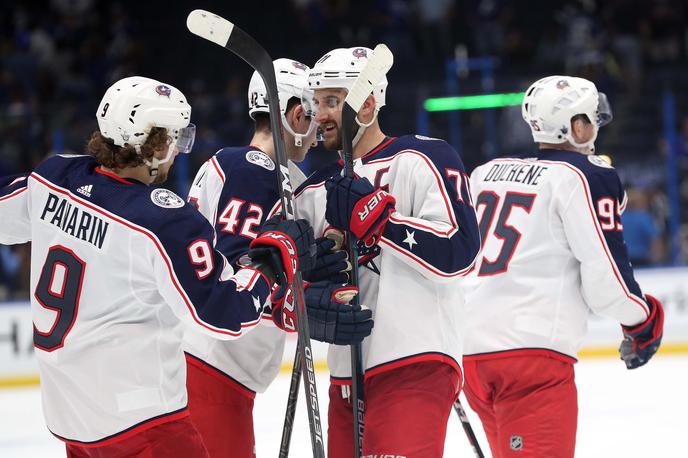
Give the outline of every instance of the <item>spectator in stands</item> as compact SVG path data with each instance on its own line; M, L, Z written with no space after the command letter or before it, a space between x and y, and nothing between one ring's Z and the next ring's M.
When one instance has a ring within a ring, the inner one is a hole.
M649 209L649 198L647 193L639 188L632 188L627 191L628 199L627 207L621 218L624 236L628 247L630 261L634 267L648 266L660 262L662 258L662 242L659 228Z

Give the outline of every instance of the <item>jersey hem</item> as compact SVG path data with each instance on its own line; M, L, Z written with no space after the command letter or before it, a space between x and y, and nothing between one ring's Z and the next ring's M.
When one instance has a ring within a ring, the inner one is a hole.
M254 400L256 396L256 392L238 381L225 372L219 369L198 357L186 352L184 352L187 364L193 365L194 367L215 378L246 397Z
M458 362L452 357L443 353L433 352L418 354L400 358L380 364L365 370L364 380L368 380L371 377L398 368L418 363L434 361L444 363L449 365L458 373L459 379L459 391L460 391L463 379L462 371ZM330 376L330 381L331 385L351 385L351 377L344 377Z
M571 356L551 349L543 348L521 348L519 349L513 349L471 354L466 354L462 357L466 361L472 361L498 359L506 358L530 356L542 356L556 359L565 363L574 364L578 361L577 358Z
M169 422L176 421L189 416L189 412L186 406L181 409L153 417L138 423L124 430L119 432L94 441L81 441L74 439L65 438L51 431L50 431L55 437L64 442L76 446L90 448L100 447L113 444L152 428Z

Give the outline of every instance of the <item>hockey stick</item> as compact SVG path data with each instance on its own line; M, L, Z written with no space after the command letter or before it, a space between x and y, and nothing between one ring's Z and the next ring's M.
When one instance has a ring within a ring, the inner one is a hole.
M354 117L368 95L391 67L393 58L391 53L385 45L379 45L367 63L364 69L354 82L350 92L353 96L347 95L344 108L349 107L354 109ZM299 360L295 358L283 430L279 458L284 458L288 456L294 418L298 396L300 364L297 364ZM362 431L364 407L362 392L360 390L360 403L353 404L356 436L354 441L360 445L356 449L357 457L360 456L360 447L362 443ZM357 345L358 349L356 353L357 362L355 367L360 368L360 345ZM351 284L358 285L358 276L357 271L352 276L356 280ZM362 379L363 369L359 369L351 373L360 373ZM357 269L357 265L351 268ZM300 351L297 345L297 353ZM362 386L362 382L356 386ZM349 147L350 153L353 148ZM349 251L350 260L352 255ZM360 417L360 426L358 420Z
M194 10L187 16L187 27L193 34L217 44L229 50L245 61L259 73L265 83L267 91L269 111L273 114L270 118L270 122L279 170L277 181L283 213L286 219L294 220L293 199L286 150L281 134L282 130L278 95L273 60L264 48L249 35L241 29L225 19L212 13L202 10ZM303 293L303 285L301 273L297 271L292 285L297 323L301 365L305 370L301 371L304 379L304 386L308 403L308 413L313 457L318 458L325 458L321 422L307 317Z
M480 447L479 443L466 414L458 397L456 398L453 405L472 448L476 457L479 458L484 458L484 455Z
M385 44L378 44L374 50L365 67L354 82L345 99L342 111L342 139L344 170L344 175L354 177L353 150L353 130L357 114L364 102L393 65L393 55ZM364 387L364 369L362 363L362 353L361 344L352 344L350 349L351 357L352 386L351 391L354 430L355 458L360 458L362 454L365 406ZM352 264L351 279L352 286L359 286L358 261L358 251L355 236L350 231L346 231L346 237L348 241L348 254ZM359 299L358 295L352 300L352 305L358 305Z

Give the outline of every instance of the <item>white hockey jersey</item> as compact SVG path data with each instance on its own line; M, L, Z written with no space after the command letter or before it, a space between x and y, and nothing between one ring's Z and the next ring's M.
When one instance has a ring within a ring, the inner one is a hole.
M396 209L387 224L379 245L372 250L359 245L360 302L373 310L375 324L371 335L365 339L362 346L366 377L409 364L424 361L439 361L449 364L458 371L462 353L462 337L459 330L464 317L463 296L459 283L474 261L479 248L479 237L475 213L470 200L467 176L459 156L445 141L412 135L396 138L390 138L355 162L354 170L357 175L386 190L396 198ZM325 179L341 172L341 165L334 164L310 176L297 191L295 204L297 216L310 221L317 236L324 233L328 225L325 219L326 202ZM349 346L329 345L328 363L333 383L350 383L351 369Z
M466 324L465 358L492 358L512 355L516 352L537 353L573 362L586 334L589 311L612 318L626 325L638 324L647 318L649 309L634 278L623 237L620 216L625 207L626 197L616 171L599 157L558 150L540 150L535 156L524 159L496 159L476 168L471 176L473 198L479 217L483 248L473 270L465 279L467 311Z
M90 156L53 157L41 163L30 176L0 185L0 244L32 242L31 269L32 309L34 344L39 365L44 412L49 430L60 439L77 444L104 445L159 424L186 416L186 366L181 346L182 334L181 320L214 338L235 339L258 325L271 286L255 269L241 269L235 275L224 257L213 248L214 230L192 206L170 191L117 177L100 169Z
M249 244L257 235L256 230L273 212L279 198L276 182L276 164L268 155L254 147L223 148L204 164L198 172L189 193L189 201L195 204L200 212L215 228L217 236L216 246L232 264L249 249ZM249 335L236 341L218 341L190 326L185 329L184 348L190 364L202 364L213 369L211 373L235 385L249 397L264 391L279 373L285 342L285 332L277 328L269 316L265 316L261 324ZM298 168L290 163L292 186L298 186L305 178Z

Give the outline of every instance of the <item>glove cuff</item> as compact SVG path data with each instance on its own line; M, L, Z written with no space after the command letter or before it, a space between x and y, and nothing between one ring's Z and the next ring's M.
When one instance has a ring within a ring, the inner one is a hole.
M296 250L294 241L285 233L277 231L268 231L261 234L249 244L249 248L257 248L263 246L271 246L278 249L287 277L288 284L291 284L295 273L298 269L298 254Z

